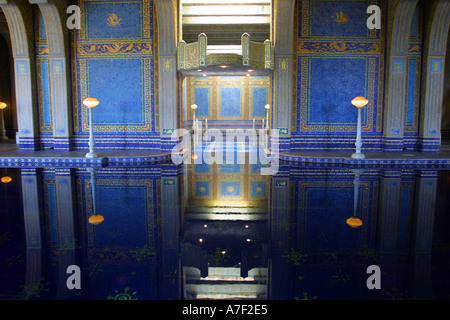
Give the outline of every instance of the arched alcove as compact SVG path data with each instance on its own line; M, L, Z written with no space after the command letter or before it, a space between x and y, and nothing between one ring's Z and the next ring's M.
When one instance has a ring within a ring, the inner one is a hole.
M411 25L418 0L402 0L389 3L389 10L387 38L386 79L386 85L384 111L383 127L383 147L385 151L403 151L403 144L406 109L407 71L407 59L408 47Z
M5 15L9 29L12 47L12 54L14 62L15 96L18 119L17 118L19 134L20 146L20 150L38 150L39 146L37 109L35 89L35 74L34 76L35 64L34 53L32 45L33 26L32 23L32 12L31 7L26 0L0 0L0 7Z
M13 75L12 52L8 28L6 24L6 18L3 23L4 16L0 11L0 101L4 102L8 105L3 111L3 118L5 129L5 137L9 138L9 140L14 142L17 130L17 118L15 106Z
M448 31L450 22L450 0L437 0L430 3L429 11L426 20L428 22L425 28L424 39L424 52L422 64L423 65L422 88L419 140L419 150L426 152L439 152L441 141L442 106L444 94L445 56L446 58Z

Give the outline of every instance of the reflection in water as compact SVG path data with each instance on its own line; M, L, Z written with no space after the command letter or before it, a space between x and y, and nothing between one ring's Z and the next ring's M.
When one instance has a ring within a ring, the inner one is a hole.
M9 299L300 299L448 299L450 295L450 277L448 273L450 251L448 203L450 175L448 171L340 167L280 163L279 173L274 176L262 176L258 165L249 164L195 165L176 166L168 163L149 167L103 168L96 171L89 169L3 169L2 174L11 178L10 182L0 184L2 211L0 218L0 299ZM82 290L67 290L67 269L71 265L79 265L82 271ZM381 270L381 290L369 290L366 285L369 265L378 265ZM89 223L89 218L103 216L101 224Z

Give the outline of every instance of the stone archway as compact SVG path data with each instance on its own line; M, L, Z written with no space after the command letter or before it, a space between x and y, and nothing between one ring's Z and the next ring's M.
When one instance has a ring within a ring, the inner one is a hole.
M50 86L52 111L53 141L53 146L55 150L59 150L68 151L72 149L71 146L72 128L71 123L71 110L69 109L68 88L68 74L67 70L70 70L69 63L67 60L67 54L68 50L67 45L67 35L68 31L65 27L65 20L61 20L66 10L67 5L60 1L56 4L54 0L29 0L29 4L37 4L42 14L47 33L49 48L49 62Z
M16 105L18 117L18 126L21 150L39 150L39 145L37 107L35 88L35 62L32 41L33 34L32 15L32 8L26 0L0 0L0 6L6 17L11 37L14 66L15 89Z

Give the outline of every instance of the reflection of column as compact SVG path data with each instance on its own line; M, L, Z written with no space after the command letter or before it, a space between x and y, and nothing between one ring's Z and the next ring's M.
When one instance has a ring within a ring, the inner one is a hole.
M382 283L382 287L389 291L396 286L396 270L395 257L398 232L399 219L401 206L401 171L384 171L382 174L380 188L380 199L379 203L380 207L379 227L380 251L380 267L383 273Z
M162 286L161 299L167 300L174 299L179 299L179 278L180 273L179 246L179 233L180 229L179 222L180 218L178 188L178 177L174 174L164 175L165 169L170 170L176 170L176 166L172 165L163 166L161 181L161 201L160 206L161 210L160 214L161 224L161 254Z
M75 214L74 207L74 190L72 180L72 173L70 169L57 169L55 173L55 188L56 210L58 225L57 224L59 239L59 264L58 287L56 295L57 300L67 298L75 291L67 289L66 281L69 275L66 272L68 266L76 264L75 257L75 233L74 218Z
M415 206L415 222L413 232L414 274L416 290L415 294L419 299L424 298L430 298L432 291L431 266L431 256L433 232L437 187L437 171L418 171L416 181Z
M270 299L288 299L288 293L289 282L288 271L288 261L282 257L288 250L290 234L289 232L290 210L290 197L289 178L277 177L271 178L271 205L269 215L269 227L271 235L272 250L271 251L271 260L269 273L272 277L269 280L272 285L269 294Z
M25 229L26 243L27 247L26 254L26 269L25 288L29 288L38 285L40 281L42 270L42 250L43 243L40 217L41 217L40 195L43 191L39 189L41 185L41 175L38 169L21 169L22 179L22 184L23 206Z

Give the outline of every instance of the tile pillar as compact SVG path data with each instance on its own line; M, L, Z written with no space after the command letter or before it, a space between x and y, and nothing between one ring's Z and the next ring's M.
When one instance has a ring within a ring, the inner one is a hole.
M289 151L290 147L291 124L293 97L292 93L295 87L294 80L294 55L295 45L293 41L295 0L275 0L273 3L275 15L274 17L273 38L275 49L273 80L273 106L271 106L272 119L270 129L278 131L280 144L279 143L280 152L284 152Z
M393 20L393 24L388 31L388 42L387 53L385 108L384 112L383 147L385 151L403 151L404 146L403 142L405 122L406 108L407 65L407 52L411 23L418 0L400 0L397 6L392 6L392 13L388 18Z

